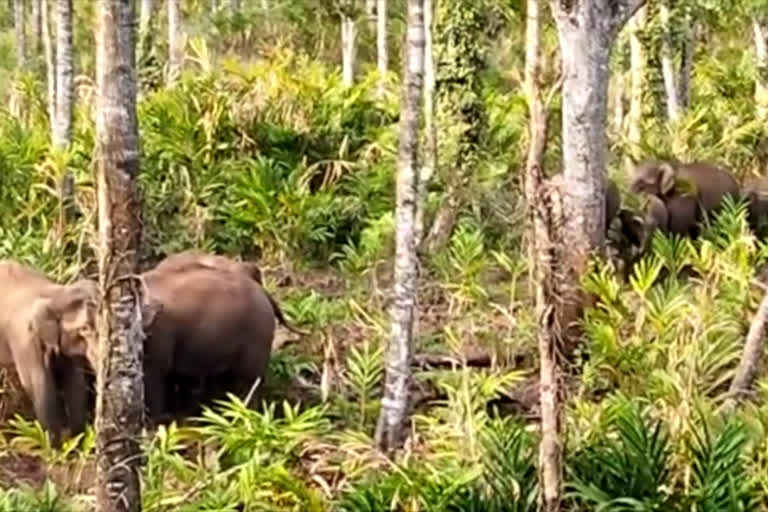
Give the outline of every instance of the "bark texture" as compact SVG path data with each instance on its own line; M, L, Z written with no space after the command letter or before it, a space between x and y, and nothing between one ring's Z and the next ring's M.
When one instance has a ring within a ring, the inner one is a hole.
M753 17L752 21L753 35L755 43L756 59L756 68L757 72L755 92L755 99L757 111L759 116L764 119L768 117L768 17Z
M97 322L99 338L97 377L96 427L97 435L97 512L139 511L141 507L140 488L140 437L143 423L144 401L142 361L143 337L141 317L142 287L133 280L142 228L141 205L138 189L139 157L136 103L134 12L132 0L99 0L97 39L97 104L96 113L98 222L99 226L99 280L100 296Z
M47 87L47 101L49 121L51 127L52 137L56 118L56 68L55 47L53 43L50 27L50 9L48 0L42 0L41 8L42 28L43 34L42 36L46 67Z
M693 60L695 48L695 21L688 15L683 31L679 77L678 90L680 104L682 109L686 110L690 107L691 97L690 87L693 68Z
M421 247L424 237L424 218L426 206L427 187L437 167L437 134L434 116L435 96L435 69L432 40L433 22L433 0L424 0L425 49L424 88L423 92L424 98L424 121L426 136L426 146L423 152L423 162L418 184L418 199L415 234L417 248Z
M401 445L409 403L409 386L411 379L411 367L418 272L418 262L415 240L415 220L418 198L419 163L418 158L418 136L420 105L423 85L425 32L423 0L408 0L407 13L407 36L405 52L399 147L396 199L396 246L394 280L394 299L391 311L392 324L387 357L384 393L375 436L377 446L388 454Z
M376 19L377 27L376 31L377 35L377 68L380 73L385 74L388 69L389 60L388 57L387 34L387 0L377 0L376 7Z
M342 80L345 85L350 86L354 85L356 61L358 28L354 17L348 13L342 13L341 20L342 58Z
M32 46L35 56L39 56L43 49L43 44L42 40L43 36L42 27L42 10L43 0L32 0L32 10L31 14L32 22Z
M681 112L681 102L679 96L679 91L674 63L674 47L672 39L674 28L668 0L662 0L659 5L659 13L663 31L661 51L661 65L665 91L667 118L673 121L677 120Z
M181 22L181 13L180 0L167 0L168 14L168 25L169 55L167 84L173 84L180 77L184 56L183 38Z
M52 133L52 142L55 147L64 148L70 145L72 138L72 124L74 92L73 45L72 18L72 0L56 0L56 115Z
M761 302L750 326L743 351L742 357L735 373L729 389L730 397L725 407L734 407L736 399L749 393L757 374L762 354L764 350L764 339L768 317L768 293L766 293Z
M424 242L426 252L435 252L445 246L452 234L467 187L479 159L479 148L487 127L487 119L481 93L480 76L486 65L483 41L485 31L488 26L487 7L482 0L441 0L436 6L434 40L436 83L435 93L437 130L440 134L439 146L440 160L439 165L445 188L440 205Z
M26 46L26 35L25 12L25 0L14 0L13 7L14 22L16 49L16 65L19 70L26 68L26 59L27 55Z
M527 0L525 63L525 87L529 108L529 145L524 180L527 226L526 235L531 277L530 281L535 285L535 309L539 324L537 337L540 359L540 383L541 439L539 449L539 479L542 489L539 495L539 506L544 510L558 510L562 499L563 475L559 394L558 382L557 339L554 306L557 302L557 295L551 287L558 282L554 277L556 243L557 237L555 224L562 224L562 219L556 216L563 211L549 202L553 199L560 204L559 189L549 194L542 186L544 161L548 131L546 107L541 91L540 16L541 9L538 0Z
M645 99L646 67L646 53L639 35L645 27L647 20L647 7L641 7L630 21L630 90L627 135L630 146L630 152L634 154L637 150L636 146L641 142L641 125L643 114L643 103Z

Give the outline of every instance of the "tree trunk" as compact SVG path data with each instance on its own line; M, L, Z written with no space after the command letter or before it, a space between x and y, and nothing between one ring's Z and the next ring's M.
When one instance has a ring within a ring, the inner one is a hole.
M233 13L239 12L241 9L241 4L240 0L230 0L230 8Z
M541 196L542 184L542 172L548 133L546 108L542 96L540 81L541 60L540 53L540 10L539 0L527 0L527 8L525 58L525 88L529 106L529 145L524 180L524 192L526 197L527 243L531 282L535 284L535 309L539 324L537 335L540 358L540 389L541 435L539 454L539 479L542 489L539 495L540 508L546 510L558 510L562 499L563 474L559 393L557 382L558 372L556 334L554 328L553 306L557 298L547 293L547 283L555 283L554 274L553 242L556 238L552 232L551 210Z
M437 136L434 118L435 68L432 41L433 19L433 0L424 0L425 50L424 91L424 120L426 136L426 146L423 152L424 159L418 183L418 201L416 217L415 238L417 248L420 248L424 239L424 216L426 207L427 187L437 167Z
M33 37L32 46L37 57L43 51L43 44L42 37L43 39L42 22L42 8L43 0L32 0L32 15L33 31L32 29Z
M46 67L48 106L48 113L51 130L51 135L53 139L53 132L56 121L56 64L55 47L53 43L50 27L50 8L48 0L42 0L41 8L42 28L43 33L42 35Z
M729 389L729 398L725 404L725 408L733 408L737 399L742 396L747 395L755 380L764 348L763 340L768 320L768 293L766 293L761 302L750 326L743 351L742 357L735 373Z
M628 121L628 141L630 145L630 154L637 157L637 147L641 140L641 127L643 115L643 103L645 99L645 84L646 54L638 34L645 28L647 17L647 8L643 6L630 21L630 91Z
M63 148L68 147L72 139L72 125L74 84L73 55L72 8L72 0L56 0L56 56L57 60L56 67L56 117L53 127L52 140L54 147Z
M341 20L342 56L342 80L344 85L351 86L354 84L357 47L357 26L353 17L345 13L342 13Z
M621 134L623 127L625 114L624 109L624 89L626 78L625 74L623 72L618 74L614 82L614 117L613 121L614 129L616 134Z
M587 270L589 258L603 247L605 231L605 125L610 51L619 30L626 21L642 4L643 0L552 0L562 54L563 72L562 128L563 164L563 187L562 194L565 226L562 243L567 249L564 267L558 273L563 279L560 289L563 302L559 324L564 331L564 354L570 355L581 337L577 324L583 308L584 298L579 285L581 275Z
M446 187L434 220L424 242L426 252L433 253L444 247L452 235L460 209L464 201L463 197L473 172L479 161L479 148L487 126L487 122L481 90L480 77L485 67L483 43L483 31L487 25L487 6L482 3L475 3L464 0L444 0L437 3L434 32L435 54L440 78L436 85L436 119L441 136L440 157L440 167Z
M138 51L139 55L137 59L138 64L143 62L150 50L152 42L151 22L155 7L154 0L141 0L139 18L139 38Z
M26 59L27 55L26 48L25 6L24 0L14 0L14 23L16 46L16 66L18 70L23 70L26 66Z
M419 114L423 82L425 34L424 19L424 0L408 0L407 27L401 113L396 201L396 246L394 280L394 299L391 311L392 324L388 350L384 392L375 437L377 446L386 453L390 453L401 445L409 402L414 318L416 314L418 263L414 234L419 172L418 151Z
M686 110L690 107L691 101L691 97L690 86L693 68L693 61L695 46L695 21L689 18L685 26L681 52L681 58L679 75L678 94L681 108Z
M143 422L144 398L142 361L143 335L141 316L142 287L134 278L141 235L141 206L138 188L139 156L136 104L134 15L133 0L100 0L98 9L99 23L96 42L97 96L96 120L98 221L99 227L99 282L100 294L97 323L100 347L97 368L96 430L97 434L97 483L96 512L138 512L141 508L140 486L141 436Z
M388 67L387 29L387 0L377 0L377 6L376 10L377 20L377 67L382 76L387 73Z
M677 120L680 114L681 109L679 97L678 98L679 91L676 81L676 73L673 60L674 56L674 51L672 43L672 33L673 29L668 0L662 0L659 5L660 13L660 19L663 29L661 52L661 65L665 91L667 114L667 118L672 121Z
M765 18L752 17L753 34L755 43L756 59L756 72L757 70L755 93L755 100L758 116L762 119L768 118L768 23Z
M183 37L181 23L180 0L168 0L168 21L169 55L167 83L172 84L179 79L180 76L184 58Z

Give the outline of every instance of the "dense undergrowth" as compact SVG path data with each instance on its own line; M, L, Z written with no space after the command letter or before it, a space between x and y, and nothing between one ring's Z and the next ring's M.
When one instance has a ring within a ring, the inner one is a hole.
M248 410L235 397L212 406L193 422L162 427L146 440L143 510L406 511L535 511L538 455L534 401L521 399L519 390L536 369L533 320L520 245L523 218L516 177L526 136L526 107L519 90L498 87L500 76L485 76L483 99L490 123L456 231L446 249L427 256L420 289L418 351L446 354L455 360L449 368L420 368L416 374L417 397L410 442L393 463L373 450L372 436L380 395L393 245L394 179L399 97L397 77L391 76L387 95L378 98L376 73L364 74L353 88L343 88L338 72L287 45L260 59L215 61L205 37L190 41L191 70L176 87L148 93L139 104L147 266L165 254L193 247L262 261L267 285L294 323L313 332L306 338L277 349L271 362L267 404L259 412ZM743 208L734 204L695 242L660 236L624 283L608 263L597 264L584 282L601 300L586 314L582 371L568 383L570 400L565 415L568 510L752 510L768 508L768 408L751 404L728 416L719 411L762 289L753 285L768 257L768 248L746 229ZM24 110L21 120L0 112L0 256L23 260L62 282L93 270L93 83L79 79L75 141L66 154L50 151L42 82L31 73L21 81ZM717 51L696 61L693 109L675 125L647 121L642 154L716 159L747 175L766 166L761 149L765 128L753 118L751 60L745 56L722 66ZM0 511L89 510L92 498L94 439L91 431L54 451L36 422L8 418L0 443ZM247 25L215 16L192 31L241 30L230 45L249 46ZM0 394L3 416L12 417L19 393L7 378ZM74 203L62 205L57 185L67 170L76 178ZM613 141L611 176L623 184L620 156L631 149L619 139ZM547 156L553 170L559 166L559 138L554 136ZM429 211L437 206L443 185L436 181L429 189ZM490 356L486 368L476 368L470 360L477 352ZM768 387L761 379L756 403L764 405Z

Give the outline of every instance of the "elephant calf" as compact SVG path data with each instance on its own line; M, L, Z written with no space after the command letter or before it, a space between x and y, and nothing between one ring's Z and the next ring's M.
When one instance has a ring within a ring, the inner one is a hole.
M12 260L1 260L0 268L0 364L14 364L23 388L30 395L37 418L49 432L54 445L60 445L63 429L68 426L72 434L80 433L85 427L87 407L87 391L82 358L73 356L73 347L95 344L95 332L92 327L94 310L92 306L96 291L95 283L85 280L69 285L58 285L40 273Z

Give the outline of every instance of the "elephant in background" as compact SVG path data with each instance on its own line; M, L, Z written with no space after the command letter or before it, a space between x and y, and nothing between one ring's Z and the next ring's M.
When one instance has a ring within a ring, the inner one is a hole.
M255 281L263 286L262 274L258 264L251 262L239 262L226 257L193 249L184 251L168 256L155 267L155 270L160 270L168 272L183 271L203 267L238 273L241 272L249 276Z
M659 199L666 208L668 217L666 223L661 223L660 228L666 224L668 231L693 236L698 235L698 224L704 216L718 209L727 195L731 195L736 198L740 197L740 188L735 178L727 170L706 162L694 162L685 164L678 162L661 162L654 160L646 160L635 167L631 180L630 191ZM651 210L652 217L654 209L658 215L660 206L652 199Z
M3 291L0 301L0 364L14 364L22 386L31 398L36 416L50 434L52 443L56 446L60 445L64 429L68 428L71 434L81 433L85 427L87 411L87 391L82 354L77 348L96 344L94 325L96 286L93 281L81 280L69 285L59 285L40 273L12 260L1 260L0 265L0 287Z

